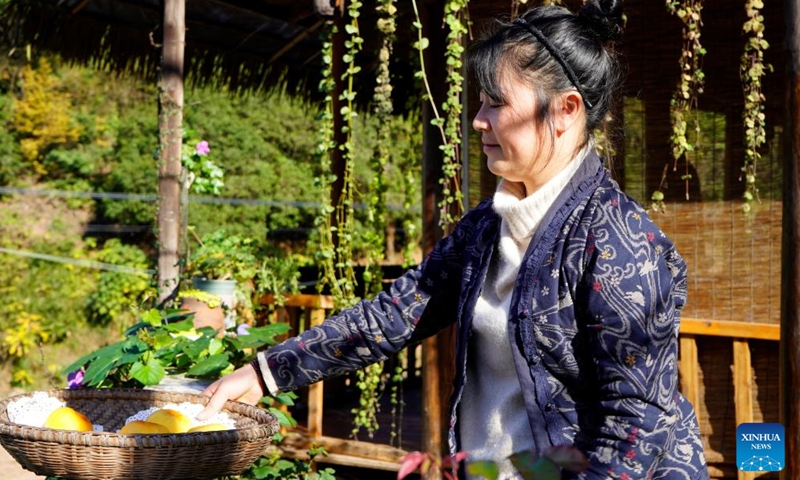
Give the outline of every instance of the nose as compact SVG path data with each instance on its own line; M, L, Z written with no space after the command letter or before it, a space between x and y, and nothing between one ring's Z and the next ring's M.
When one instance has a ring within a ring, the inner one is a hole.
M489 130L489 124L486 117L486 110L487 106L485 102L482 102L479 110L473 119L472 124L473 129L480 132Z

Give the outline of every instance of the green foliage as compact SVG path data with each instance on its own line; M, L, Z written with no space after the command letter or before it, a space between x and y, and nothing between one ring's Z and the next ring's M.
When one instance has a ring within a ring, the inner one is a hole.
M200 246L191 253L186 268L186 274L190 277L194 276L214 280L235 280L239 283L244 283L250 280L255 276L257 263L256 256L256 248L252 239L238 235L231 235L224 228L203 236L200 242Z
M274 297L274 305L279 306L283 305L288 294L294 294L299 292L299 284L300 274L296 260L292 256L276 254L264 256L256 273L255 280L255 291L261 294L272 294Z
M80 129L71 118L71 98L69 93L62 90L59 78L55 75L49 59L42 57L37 69L30 65L25 66L22 71L23 85L21 97L14 102L13 126L20 138L20 148L24 158L31 163L37 174L44 175L48 173L41 159L54 145L76 142L80 134Z
M429 40L423 36L423 28L418 9L416 0L412 0L415 16L413 25L417 31L417 41L413 44L419 53L420 69L414 74L423 80L427 99L431 105L434 118L430 123L439 129L442 143L440 147L443 153L443 174L439 182L443 185L442 198L438 205L440 209L440 226L446 231L453 226L459 217L462 210L463 195L460 189L460 167L461 129L460 125L462 106L461 98L463 79L461 72L462 62L461 58L464 51L463 34L467 33L466 25L468 16L467 6L469 0L451 0L445 3L445 16L444 23L448 29L445 57L448 91L442 107L445 117L440 116L428 80L424 61L423 52L429 45Z
M327 452L321 447L313 445L307 452L308 461L288 460L280 457L280 452L276 450L270 454L260 457L255 463L239 476L239 480L335 480L335 471L331 468L313 470L313 463L318 456L327 456Z
M100 324L107 324L116 319L124 321L125 314L130 314L147 293L153 294L154 290L150 280L147 275L136 275L128 272L108 271L103 271L100 276L96 291L89 295L86 304L88 319L92 322ZM152 268L145 253L138 247L124 244L118 239L111 239L104 244L102 249L97 254L97 260L105 263L140 269Z
M223 182L224 174L222 168L217 165L209 158L210 152L210 148L208 142L204 140L187 139L187 135L184 135L184 142L182 146L181 162L186 171L186 184L191 192L201 194L219 195L224 184Z
M196 329L193 323L193 315L152 309L142 314L141 321L125 332L125 338L80 358L66 368L65 374L84 368L84 385L91 387L139 387L158 384L166 375L184 374L188 377L214 379L248 363L254 358L255 351L263 346L275 344L274 337L285 333L290 329L285 323L249 328L246 335L237 335L233 327L221 339L213 328L207 327Z

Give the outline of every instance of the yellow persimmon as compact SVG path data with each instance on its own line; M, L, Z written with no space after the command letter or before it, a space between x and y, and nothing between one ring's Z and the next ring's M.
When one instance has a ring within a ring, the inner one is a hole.
M135 420L129 422L120 429L119 433L127 435L140 434L169 434L170 432L166 426L156 423L147 421Z
M188 433L203 432L209 432L225 430L229 430L230 428L220 423L213 423L209 424L201 425L188 429Z
M180 412L172 409L159 409L150 414L150 415L146 420L149 422L157 423L162 425L168 429L170 433L183 433L188 431L193 425L193 421Z
M89 431L93 431L93 426L91 422L86 416L70 407L59 407L50 414L44 423L44 427L52 429L61 430Z

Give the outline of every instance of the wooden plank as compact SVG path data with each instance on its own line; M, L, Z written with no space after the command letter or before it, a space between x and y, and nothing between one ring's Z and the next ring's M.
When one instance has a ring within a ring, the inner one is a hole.
M680 336L680 354L679 363L681 387L681 393L692 405L696 410L700 401L700 391L699 372L698 351L695 336L685 335Z
M317 382L312 384L308 388L308 433L311 438L316 438L322 436L323 432L323 394L324 382ZM317 308L309 310L309 318L310 326L313 327L322 323L326 317L326 311L321 308Z
M356 457L332 453L330 453L326 456L321 456L317 458L317 463L325 463L337 465L371 469L389 471L397 471L399 468L399 462L390 462L366 458Z
M780 341L780 325L732 321L719 321L703 319L681 318L680 333L682 334L705 335L727 337Z
M751 354L748 340L736 339L733 342L733 371L736 425L753 422L753 372L751 362ZM749 472L737 471L738 480L753 480L755 477L755 472Z
M387 445L325 436L314 438L299 429L288 433L279 447L283 455L293 458L307 458L307 451L312 443L324 448L329 455L327 463L332 463L353 466L364 466L368 468L376 468L395 471L399 468L400 460L407 452L401 449Z
M320 308L328 310L332 310L334 307L333 297L328 295L300 294L296 294L294 295L287 295L284 304L285 307L295 307L316 308ZM267 305L275 303L274 294L264 294L258 301L263 305Z

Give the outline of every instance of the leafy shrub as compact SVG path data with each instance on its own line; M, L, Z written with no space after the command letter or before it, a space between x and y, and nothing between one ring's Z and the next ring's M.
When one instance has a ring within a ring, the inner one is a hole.
M148 292L152 293L153 289L148 275L141 275L111 270L113 271L103 271L100 275L96 290L86 300L87 318L92 322L105 325L127 312L131 312L138 303ZM146 269L150 267L146 254L138 247L124 244L118 239L111 239L105 243L103 247L97 254L97 260L109 264L142 269Z
M195 249L190 255L186 270L188 275L209 279L223 280L230 279L241 283L249 281L256 275L256 249L253 240L244 236L228 234L226 230L220 229L202 237L200 246Z
M276 343L273 337L287 332L290 328L283 323L237 330L233 328L220 338L212 327L194 328L193 314L181 314L176 311L151 309L144 314L141 321L126 331L123 339L80 358L66 368L66 373L84 369L83 385L90 387L140 387L158 384L166 375L183 374L189 377L214 379L250 362L258 348Z

